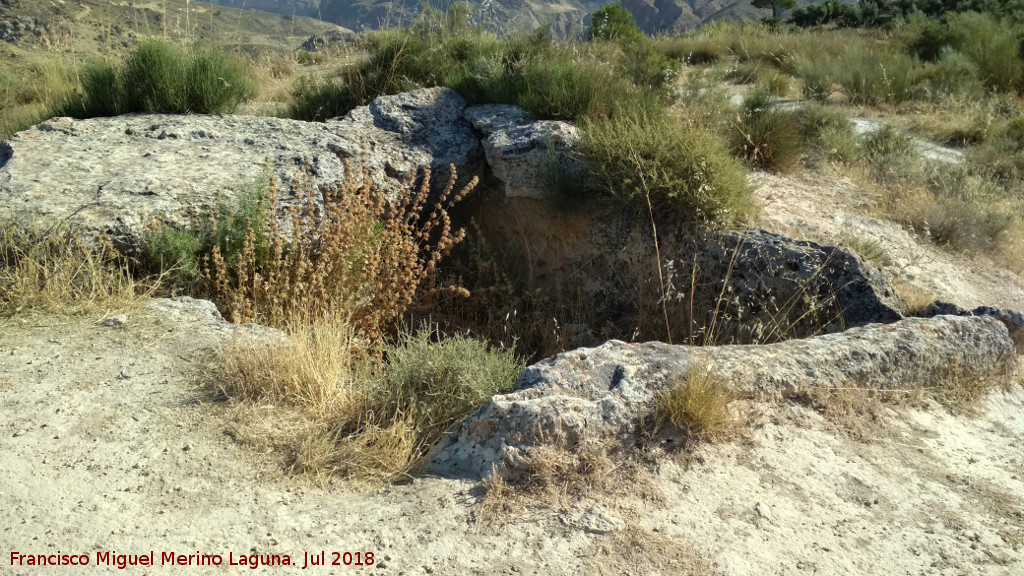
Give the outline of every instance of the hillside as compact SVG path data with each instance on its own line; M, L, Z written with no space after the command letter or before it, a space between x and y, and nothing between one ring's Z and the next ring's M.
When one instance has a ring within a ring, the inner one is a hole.
M421 3L413 0L402 0L395 2L382 0L216 0L221 5L288 15L294 14L318 18L355 30L407 25L414 20L421 10ZM605 5L608 0L473 0L466 2L473 8L474 20L496 31L521 31L530 30L549 22L558 31L565 32L585 26L590 14ZM693 30L704 23L720 19L747 21L758 20L770 14L751 6L750 0L623 0L622 5L628 9L641 29L650 34ZM449 0L434 0L430 5L443 11L456 2ZM798 5L811 4L814 0L801 0Z
M54 0L4 0L0 5L0 38L4 56L14 60L28 53L43 50L60 53L72 53L80 57L115 52L134 43L139 36L159 36L175 40L192 40L236 47L248 53L280 55L297 46L308 37L337 27L309 17L274 14L256 11L214 6L204 2L180 0L168 0L160 2L115 2L108 0L83 0L73 3Z

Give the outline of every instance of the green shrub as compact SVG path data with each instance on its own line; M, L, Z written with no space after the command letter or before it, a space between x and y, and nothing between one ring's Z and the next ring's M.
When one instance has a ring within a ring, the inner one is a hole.
M634 85L645 88L660 94L666 94L678 74L679 66L679 61L667 57L660 53L650 42L638 42L624 49L624 67L628 76Z
M188 67L187 62L181 53L168 44L160 41L147 41L142 43L128 55L121 70L120 87L124 95L126 109L130 111L173 112L183 112L186 95L185 80Z
M81 74L82 92L82 114L74 114L81 117L112 116L119 115L127 111L126 95L122 87L118 69L115 65L107 61L95 61L85 66Z
M512 391L523 365L520 360L507 352L490 350L485 343L462 336L442 336L429 329L420 329L415 334L405 333L396 346L389 350L384 370L384 394L391 411L398 413L412 413L426 444L433 444L457 420L468 415L492 396Z
M795 65L795 74L802 82L802 92L805 97L820 101L827 100L832 91L834 81L829 61L825 59L819 59L801 58Z
M366 39L370 57L362 64L343 73L341 78L331 81L300 80L293 91L292 116L300 119L321 120L342 114L379 96L422 87L447 86L454 88L471 103L504 103L517 104L540 118L575 120L582 116L605 117L617 113L639 113L658 109L674 66L655 51L639 46L628 48L632 58L624 57L618 48L616 57L622 64L625 74L570 46L555 46L539 35L511 36L500 40L492 35L473 31L454 36L404 29L374 33Z
M288 110L288 117L308 121L325 121L331 118L343 115L358 104L350 100L351 92L344 89L339 81L331 79L326 80L308 76L301 76L291 89L291 98Z
M790 92L790 76L773 71L762 76L757 83L758 89L762 89L773 96L784 97Z
M300 49L295 54L296 61L299 65L308 66L321 63L324 59L323 54L316 52L311 52L306 50Z
M890 125L885 125L884 127L868 134L864 139L865 143L865 150L869 157L877 158L882 157L918 157L918 152L911 138Z
M957 48L971 58L977 65L979 78L987 87L1002 91L1010 91L1020 87L1024 72L1020 55L1021 43L1020 33L1006 22L998 22L990 16L971 12L948 16L949 29L962 31L963 39Z
M730 81L737 84L751 84L757 81L759 74L759 64L755 62L746 61L744 62L739 62L725 74L725 78Z
M853 104L875 105L883 103L901 103L911 98L914 78L915 61L909 57L901 54L876 54L852 52L846 58L831 62L835 68L835 77L842 86L847 97Z
M149 270L165 275L165 285L174 286L188 286L200 279L201 271L200 255L203 248L203 238L197 231L180 229L166 226L162 226L147 232L143 240L143 252L144 266Z
M232 111L241 103L250 99L256 94L255 85L249 73L238 60L231 55L221 50L210 48L193 53L188 60L188 64L183 82L185 98L181 112L219 114Z
M741 111L740 120L736 125L732 135L732 146L734 153L759 168L775 171L788 171L795 166L802 152L804 141L801 137L799 128L794 113L778 109L775 101L766 90L755 90L745 98Z
M957 95L971 99L980 99L986 91L978 75L978 68L970 57L952 48L944 48L936 62L927 64L919 70L919 78L922 87L939 97L945 97Z
M623 116L610 119L584 122L584 136L580 148L588 161L591 186L598 191L646 211L648 198L655 209L667 209L683 218L699 221L734 223L746 220L755 212L751 191L746 183L745 171L740 163L730 156L720 139L702 128L685 126L665 116Z
M82 118L138 112L159 113L227 113L255 94L255 86L249 72L240 61L220 50L185 51L158 40L146 40L133 50L120 65L101 60L88 64L81 73L81 94L54 107L54 114Z
M959 48L965 39L966 31L960 28L953 28L943 21L927 18L914 18L911 23L911 27L919 28L907 47L910 53L927 62L937 62L945 50Z
M716 63L728 54L728 47L717 41L717 39L702 35L692 36L682 35L660 36L651 41L651 45L659 52L671 60L682 61L688 64L698 66Z

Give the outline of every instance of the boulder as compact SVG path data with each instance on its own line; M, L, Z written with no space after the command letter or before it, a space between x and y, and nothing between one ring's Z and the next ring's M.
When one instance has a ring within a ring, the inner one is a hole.
M506 197L527 197L542 198L548 195L555 185L577 186L582 183L585 167L583 159L572 150L581 137L578 128L570 123L561 121L537 121L519 107L511 105L491 104L466 108L465 117L483 136L482 144L487 163L493 175L503 183Z
M430 468L435 474L481 478L495 472L508 477L517 476L535 446L552 443L571 450L628 440L644 422L655 418L656 396L695 369L708 370L743 397L771 398L797 394L810 388L838 388L911 389L938 385L943 377L986 378L1010 374L1017 359L1005 325L989 317L938 316L932 319L908 318L892 324L863 326L840 333L761 346L689 347L658 343L628 344L617 341L560 354L524 369L513 393L496 396L450 431L432 455Z
M156 216L176 225L186 225L189 211L202 213L213 208L218 191L228 200L274 175L279 181L278 204L283 213L294 201L295 184L305 170L317 188L345 179L345 160L354 171L364 167L390 194L398 194L415 175L417 166L428 166L441 173L434 181L447 182L449 164L454 164L465 181L481 170L482 151L469 123L461 118L466 103L451 89L433 88L377 99L342 118L322 123L263 117L223 116L130 115L82 120L55 118L19 133L0 145L0 214L34 214L57 219L69 218L89 233L107 233L121 248L135 248L145 226Z
M971 310L967 310L950 303L940 301L936 301L923 311L919 316L929 318L939 315L974 316L981 317L989 317L997 320L1005 325L1019 350L1024 348L1024 314L1015 310L1005 310L987 306L981 306Z
M308 52L317 52L339 44L344 45L351 43L354 39L355 35L351 31L345 30L332 30L323 34L314 35L310 37L302 44L301 49Z
M892 323L902 318L902 305L885 276L858 256L842 248L797 240L758 229L744 231L711 231L702 235L693 248L698 265L710 281L711 291L723 295L718 322L722 333L752 332L739 339L745 343L811 335L818 331L834 332L874 323ZM765 329L782 331L777 334L757 334L758 326L751 318L757 318ZM714 319L704 318L705 327ZM739 325L734 329L724 324Z

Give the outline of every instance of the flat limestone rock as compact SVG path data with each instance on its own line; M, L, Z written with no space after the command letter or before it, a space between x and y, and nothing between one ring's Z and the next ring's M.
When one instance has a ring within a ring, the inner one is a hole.
M837 388L912 389L935 385L940 378L986 378L1011 374L1016 362L1015 348L1004 325L995 319L984 317L938 316L930 319L908 318L892 324L874 324L834 334L767 345L704 347L674 346L657 342L638 344L610 341L596 348L582 348L554 356L523 370L514 393L496 396L449 432L431 457L431 471L438 474L479 478L495 473L513 477L522 471L534 446L551 443L573 450L628 439L642 422L652 420L656 396L695 369L707 369L726 382L742 397L766 397L794 395L811 388Z
M482 168L480 145L469 124L461 116L466 102L451 89L435 88L379 98L345 117L322 123L263 117L187 115L131 115L83 120L56 117L18 134L0 145L0 214L32 214L55 219L70 219L89 233L110 235L119 245L133 247L147 224L155 217L176 225L186 225L189 211L201 214L213 208L219 191L228 202L243 191L275 177L278 181L278 204L283 213L294 200L294 184L307 174L317 188L344 180L346 160L352 170L366 169L387 192L398 193L417 175L417 167L431 166L443 182L448 180L448 164L454 164L466 181Z
M580 141L580 131L575 125L562 121L538 121L515 105L489 104L465 109L465 117L483 136L482 144L488 165L495 177L503 182L506 197L521 197L544 198L549 194L555 179L562 179L567 186L578 186L582 184L585 164L581 157L572 149Z

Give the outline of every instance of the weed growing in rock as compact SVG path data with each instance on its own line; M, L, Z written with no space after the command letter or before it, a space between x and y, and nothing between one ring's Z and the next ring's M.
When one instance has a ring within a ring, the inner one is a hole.
M437 265L464 237L464 231L454 229L448 211L474 188L476 179L457 191L454 167L447 184L433 204L428 204L431 193L429 168L423 172L418 187L404 190L393 205L386 201L384 192L365 175L357 178L351 170L346 181L322 192L322 204L317 201L318 192L309 178L300 181L287 212L291 224L285 228L279 220L276 184L272 182L267 194L254 205L266 217L245 218L245 233L224 235L215 217L211 222L212 236L218 240L205 260L204 279L233 322L259 321L277 326L310 325L331 318L346 318L373 339L410 308L420 291L459 290L455 287L438 285ZM227 221L238 224L242 221L236 217Z
M656 417L659 425L670 424L689 438L704 440L713 440L727 434L736 424L736 417L730 412L729 405L736 397L727 384L707 366L694 365L689 368L685 377L678 378L657 400Z
M861 236L853 235L846 235L841 238L841 243L866 260L878 267L883 267L891 264L891 259L884 247L879 241Z

